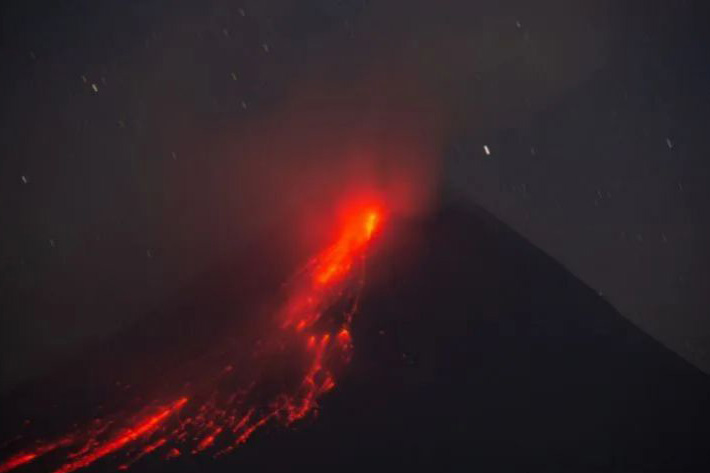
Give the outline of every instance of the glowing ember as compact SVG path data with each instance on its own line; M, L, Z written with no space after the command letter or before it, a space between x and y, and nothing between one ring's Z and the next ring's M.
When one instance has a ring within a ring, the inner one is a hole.
M262 368L245 374L228 366L210 383L193 392L181 394L171 401L155 404L134 415L119 413L109 418L97 419L88 425L51 442L38 443L4 460L0 465L0 473L4 473L44 457L55 473L69 473L89 466L120 451L123 455L119 469L126 469L148 454L160 454L168 460L186 453L212 452L215 456L227 453L247 441L256 430L272 422L290 425L314 411L319 397L336 386L335 377L339 368L350 360L352 348L350 323L357 306L357 299L363 283L362 270L366 248L381 224L382 214L378 208L368 207L351 213L345 221L337 240L313 258L290 282L284 303L276 314L276 335L265 338L248 365ZM295 366L290 363L273 363L274 359L302 360ZM233 386L226 395L219 386L224 384Z

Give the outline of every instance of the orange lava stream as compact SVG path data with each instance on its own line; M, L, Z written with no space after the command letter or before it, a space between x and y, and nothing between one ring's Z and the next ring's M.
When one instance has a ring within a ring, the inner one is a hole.
M177 458L185 452L195 454L212 450L215 456L228 453L248 440L255 431L272 422L290 425L306 417L316 409L318 398L335 387L336 371L350 360L352 349L350 322L356 310L359 291L364 282L362 269L367 247L380 226L383 217L379 207L371 206L357 209L348 215L336 241L318 254L291 281L285 301L277 312L276 331L266 339L272 341L251 362L260 367L261 357L282 353L286 345L289 354L303 360L296 381L274 394L264 388L285 377L284 373L265 370L240 381L237 390L225 396L217 386L179 398L137 416L116 416L111 419L99 419L92 424L52 442L45 442L9 457L0 463L0 473L4 473L24 466L42 457L47 457L47 462L56 464L48 469L56 473L70 473L89 466L104 458L121 452L125 457L118 468L126 469L147 455L162 451L165 459ZM236 374L229 366L221 375L225 379ZM337 307L347 307L339 314Z
M108 455L145 436L153 431L171 415L175 412L180 409L188 402L188 398L183 397L170 406L162 408L154 415L142 421L137 425L122 432L115 438L82 456L77 459L64 464L58 469L54 471L57 473L69 473L92 464L97 460Z

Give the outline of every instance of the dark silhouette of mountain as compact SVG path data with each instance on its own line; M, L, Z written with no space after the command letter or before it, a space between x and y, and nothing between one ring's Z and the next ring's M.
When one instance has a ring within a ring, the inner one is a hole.
M204 455L169 461L149 456L133 467L135 471L477 471L674 471L710 471L710 457L707 443L710 438L710 381L707 376L632 325L607 302L541 251L480 209L452 205L432 216L414 221L391 222L370 254L366 289L353 327L354 357L335 390L323 399L318 417L289 429L272 428L259 432L233 454L216 460ZM248 270L255 260L246 259L238 269L219 271L202 281L201 288L169 310L121 336L109 351L132 346L131 367L149 354L154 360L150 377L177 358L189 357L225 327L230 314L246 299L262 297L258 290L234 290L233 274ZM81 390L82 386L60 387L80 381L55 378L56 396ZM14 394L23 397L25 408L41 383ZM102 371L92 367L99 356L85 356L87 370ZM192 335L193 348L183 348L178 341ZM110 461L95 464L96 471L114 468ZM266 268L260 281L274 281ZM10 410L14 401L6 398L3 411ZM285 252L270 252L274 261ZM172 329L157 321L170 319ZM153 357L152 352L174 354Z
M707 376L632 325L601 297L542 252L483 211L454 206L425 221L403 223L388 233L380 248L370 257L368 292L354 327L355 357L338 390L324 400L321 418L303 430L262 436L229 460L230 468L244 465L265 471L640 471L710 471L710 457L706 442L710 437L710 383Z

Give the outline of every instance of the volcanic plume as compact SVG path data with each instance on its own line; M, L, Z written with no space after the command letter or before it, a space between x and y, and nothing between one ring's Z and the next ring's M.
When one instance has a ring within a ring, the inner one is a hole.
M268 424L291 425L315 412L321 396L335 387L341 368L349 361L353 347L350 330L351 320L357 309L359 293L363 285L365 255L370 243L380 228L385 214L380 203L361 203L348 208L335 241L312 257L284 286L282 299L266 332L255 338L244 357L244 346L234 356L235 363L218 366L202 366L199 379L183 380L171 397L152 401L136 412L119 411L73 428L57 438L37 440L18 448L0 463L0 473L5 473L41 459L49 472L68 473L90 466L110 456L118 459L120 469L126 469L147 455L159 455L168 459L187 454L207 453L216 456L228 453L248 440L257 429Z

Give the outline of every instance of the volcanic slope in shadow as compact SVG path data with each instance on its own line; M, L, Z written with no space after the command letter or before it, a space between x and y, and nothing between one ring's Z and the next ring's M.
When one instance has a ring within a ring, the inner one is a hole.
M369 257L366 289L353 325L354 357L334 390L323 398L318 417L289 429L269 428L258 432L233 454L216 460L209 455L186 456L167 462L160 456L145 457L130 470L138 472L251 471L514 471L674 471L710 471L707 443L710 438L710 382L707 376L639 330L561 266L485 212L453 205L425 220L387 223ZM145 371L145 364L170 364L177 358L189 358L228 326L242 297L234 287L235 269L217 270L165 311L116 339L110 351L123 360L127 353L119 347L131 347L133 369ZM99 355L86 355L86 371L95 375L52 381L52 396L67 398L87 389L88 378L98 377L108 360L91 369ZM73 418L82 406L108 395L108 387L71 403L59 417ZM115 471L117 459L109 458L84 471ZM29 395L42 387L39 383L23 395L26 404L36 404ZM3 411L20 404L6 397ZM185 333L189 334L196 347L184 346ZM40 462L25 471L44 471ZM249 287L240 292L260 292Z
M483 211L453 207L426 221L404 223L386 231L368 266L368 289L354 326L355 356L340 386L324 400L320 418L297 432L264 433L227 461L229 467L246 466L272 471L462 471L622 471L710 471L708 444L710 437L710 383L707 376L635 327L599 296L552 259Z

